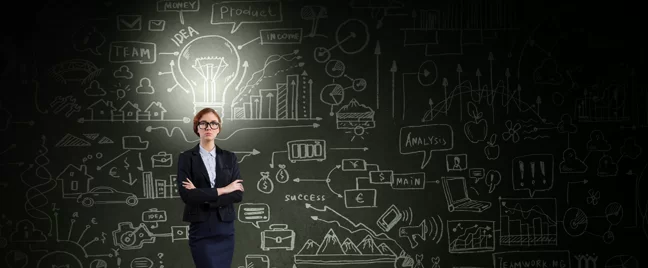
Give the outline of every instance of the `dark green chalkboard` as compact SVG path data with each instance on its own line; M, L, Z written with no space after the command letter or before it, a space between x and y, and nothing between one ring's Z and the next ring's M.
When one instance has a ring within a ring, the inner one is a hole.
M97 1L49 3L14 3L5 9L0 112L0 199L3 207L0 222L0 261L3 267L71 268L90 267L194 267L187 241L187 223L181 221L183 205L175 185L178 154L198 144L190 122L198 109L211 106L220 112L224 122L216 144L237 154L245 187L244 201L237 204L236 248L232 267L401 267L424 268L477 267L626 268L644 267L648 220L645 138L648 121L643 34L637 7L533 1L341 1Z

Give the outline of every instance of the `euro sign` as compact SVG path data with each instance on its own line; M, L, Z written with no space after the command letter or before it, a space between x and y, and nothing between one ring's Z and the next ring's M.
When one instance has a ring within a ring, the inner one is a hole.
M362 192L361 194L360 192L356 197L355 199L358 204L360 204L364 203L363 196Z
M121 176L117 175L115 174L117 174L116 167L112 167L109 172L109 175L114 178L118 178Z

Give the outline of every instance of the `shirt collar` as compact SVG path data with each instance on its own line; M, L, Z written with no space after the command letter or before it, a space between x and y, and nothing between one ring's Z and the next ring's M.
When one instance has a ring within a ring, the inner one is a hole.
M201 146L199 144L199 150L201 154L206 154L211 156L215 156L215 145L214 148L210 151L208 151Z

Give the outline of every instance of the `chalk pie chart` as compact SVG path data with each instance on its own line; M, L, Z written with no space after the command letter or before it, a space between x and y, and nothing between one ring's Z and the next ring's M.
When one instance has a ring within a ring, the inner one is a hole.
M639 268L639 264L637 259L633 256L625 255L619 255L611 258L607 260L605 264L605 268Z
M329 115L334 116L333 107L339 105L344 99L344 94L345 90L341 85L337 84L329 84L324 87L320 93L320 98L323 103L330 105L331 109Z
M321 99L325 104L333 106L338 105L343 101L344 97L344 89L341 85L337 84L329 84L324 87L320 93L320 97Z
M565 230L570 236L574 237L582 235L586 231L588 224L588 218L586 214L582 210L578 208L572 207L566 211L564 215L563 222Z

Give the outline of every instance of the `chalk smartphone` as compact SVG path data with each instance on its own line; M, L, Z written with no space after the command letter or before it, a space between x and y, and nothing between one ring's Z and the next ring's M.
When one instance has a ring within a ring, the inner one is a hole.
M383 231L387 232L395 226L398 221L402 218L402 213L398 211L398 209L392 204L378 219L376 223Z

